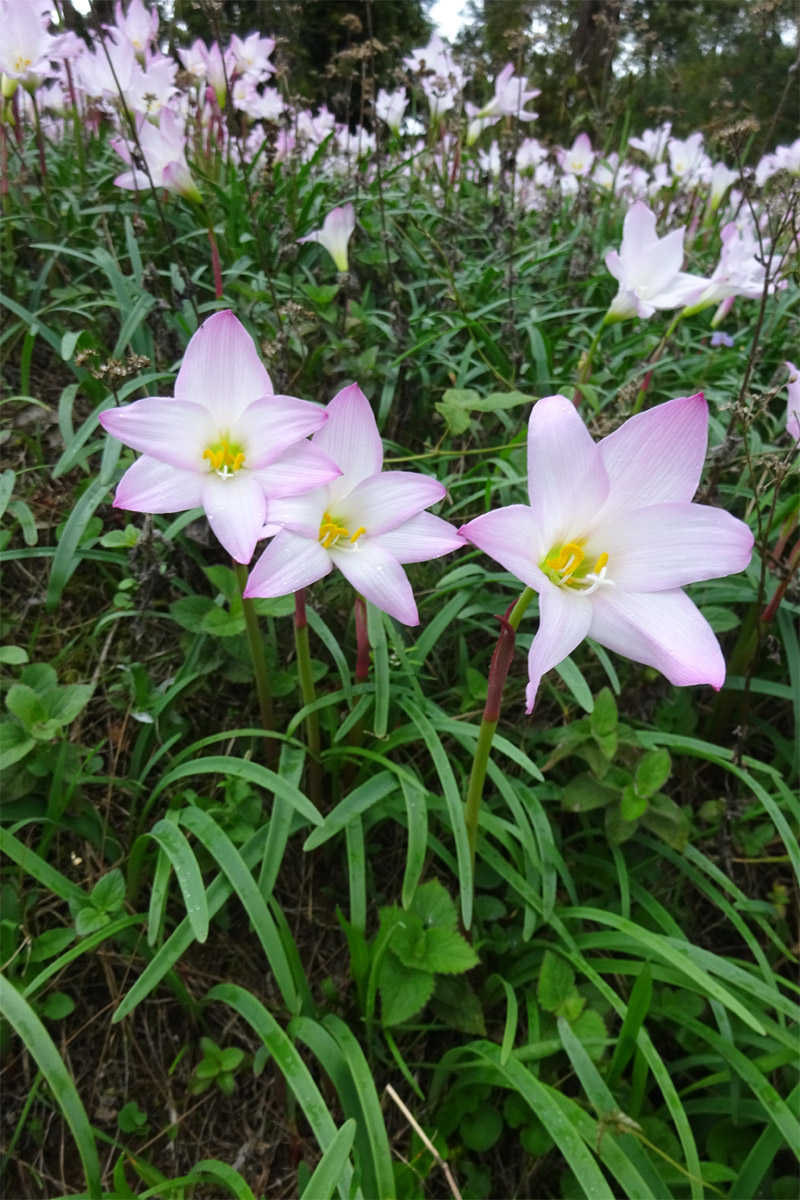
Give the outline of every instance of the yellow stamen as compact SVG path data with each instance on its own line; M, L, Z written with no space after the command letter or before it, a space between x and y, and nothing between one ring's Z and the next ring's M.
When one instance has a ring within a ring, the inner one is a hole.
M608 553L604 552L599 557L594 567L593 572L595 574L599 574L609 561L609 557Z
M237 472L245 463L245 454L235 443L232 447L228 439L223 438L214 446L209 446L203 451L202 458L208 460L211 470L222 473L226 475Z
M581 547L575 543L569 543L562 547L555 557L547 559L547 565L556 571L571 574L580 566L584 558L584 553Z
M366 531L365 527L359 527L351 536L349 528L341 524L328 512L324 512L319 532L319 541L324 549L331 549L342 538L347 538L353 546Z
M361 526L357 530L350 538L351 544L357 542L358 538L363 535L366 531L365 527Z

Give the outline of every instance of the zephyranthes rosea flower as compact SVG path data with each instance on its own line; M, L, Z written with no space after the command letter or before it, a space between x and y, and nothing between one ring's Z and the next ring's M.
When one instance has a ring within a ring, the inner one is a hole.
M339 272L348 272L348 244L355 227L355 217L352 202L343 206L335 208L326 216L321 229L297 240L299 244L317 242L322 245L332 257Z
M298 398L274 394L270 378L258 355L254 341L230 310L209 317L189 341L175 384L175 398L151 397L100 414L100 422L111 435L144 454L127 471L117 487L115 506L135 511L155 513L176 512L202 506L218 539L237 562L248 564L263 530L269 496L278 498L303 492L337 476L338 469L321 449L303 440L327 421L323 408Z
M355 589L380 609L409 626L419 623L412 588L401 564L436 558L460 547L464 542L446 522L423 510L445 497L445 488L434 478L415 472L382 472L383 446L369 401L355 383L339 392L327 407L328 423L315 434L312 445L324 451L341 468L342 476L308 494L269 505L269 522L281 527L251 572L244 596L275 597L299 590L329 574L336 565Z
M606 322L633 317L648 318L657 310L681 308L702 291L708 280L682 271L685 228L674 229L662 238L656 234L656 215L640 200L630 207L623 224L623 238L619 251L613 250L606 254L606 265L619 284L618 292L609 309Z
M586 636L634 661L655 667L676 685L708 683L719 690L724 680L725 666L719 644L709 624L682 590L684 585L744 570L749 563L754 539L749 527L723 510L691 503L701 475L707 445L708 409L702 394L674 400L632 417L613 433L595 444L573 404L560 394L540 400L531 413L528 441L529 506L520 504L498 509L470 521L459 532L539 594L540 627L530 648L527 712L532 710L542 675L567 657Z

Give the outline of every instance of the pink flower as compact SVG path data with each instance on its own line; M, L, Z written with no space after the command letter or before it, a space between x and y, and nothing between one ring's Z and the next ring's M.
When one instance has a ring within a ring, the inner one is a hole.
M577 176L585 176L589 174L596 154L592 149L590 140L587 134L583 133L578 136L570 149L558 148L557 157L559 165L566 174Z
M539 594L540 625L530 649L527 712L532 711L542 675L563 660L587 636L633 660L657 668L675 685L708 683L719 690L726 671L719 644L710 626L682 590L684 585L744 570L750 560L754 536L745 524L722 510L691 503L702 472L707 442L708 410L702 394L671 401L628 419L619 429L595 445L572 402L558 395L539 400L531 414L528 442L529 506L520 504L497 509L468 523L460 532Z
M313 442L341 467L342 476L304 496L269 505L269 521L282 527L251 571L245 596L279 597L318 581L337 566L355 589L377 607L407 625L418 624L418 614L411 586L401 564L436 558L460 547L464 542L446 522L422 510L444 498L445 488L432 477L412 472L382 472L383 448L371 406L357 383L341 390L327 406L328 423L314 435Z
M800 373L797 367L787 361L785 365L790 372L790 376L787 385L788 397L786 427L787 431L796 441L800 442Z
M738 296L754 299L761 298L766 281L766 270L763 262L759 261L760 248L756 239L749 229L740 230L734 222L729 222L721 232L722 247L719 262L705 288L698 291L688 302L695 311ZM719 323L716 316L712 324ZM773 291L774 287L770 285L769 290Z
M109 31L115 42L129 41L137 55L143 54L157 37L159 22L159 15L156 9L148 12L141 0L130 0L126 14L121 3L117 0L115 8L116 26L112 26Z
M628 211L623 224L623 238L619 252L612 250L606 256L606 266L619 283L619 290L609 310L607 320L621 320L631 316L650 317L658 309L669 309L682 307L705 286L708 280L680 271L683 260L685 228L675 229L662 238L656 235L656 216L642 201L636 201Z
M332 257L339 272L348 272L348 244L355 227L355 218L352 202L340 207L334 208L325 218L322 229L313 232L305 237L296 240L301 244L313 242L321 243Z
M151 397L100 414L100 422L107 431L127 445L144 453L123 476L116 491L115 507L150 513L176 512L202 506L219 541L238 562L249 563L265 522L268 496L279 498L299 493L336 477L338 469L321 449L301 440L324 425L326 413L315 404L288 396L276 396L251 337L230 310L210 316L190 339L176 381L174 398Z
M158 127L152 124L140 115L138 125L139 144L151 177L154 187L176 192L195 202L201 201L201 195L194 181L186 160L186 142L183 126L169 108L162 108ZM150 190L150 180L146 172L134 165L131 148L122 138L111 139L111 145L132 169L115 178L114 185L129 190Z

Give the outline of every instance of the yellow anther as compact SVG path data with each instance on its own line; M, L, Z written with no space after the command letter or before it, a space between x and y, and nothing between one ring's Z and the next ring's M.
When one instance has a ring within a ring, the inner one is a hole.
M237 472L245 460L245 456L241 451L234 456L232 464L232 471Z
M604 552L599 557L594 567L593 574L599 574L609 561L609 557L608 553Z
M366 531L365 527L361 526L357 530L350 538L350 542L354 544Z
M547 559L547 566L558 572L565 572L572 574L581 564L584 558L584 553L581 547L575 543L569 543L562 547L558 554L552 558Z

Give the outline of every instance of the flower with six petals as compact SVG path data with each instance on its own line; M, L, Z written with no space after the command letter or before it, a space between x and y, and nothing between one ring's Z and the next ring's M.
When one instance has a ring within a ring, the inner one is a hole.
M102 426L123 443L144 453L123 475L116 492L115 507L150 513L176 512L202 506L217 538L237 562L249 563L266 521L267 497L280 498L305 491L334 478L340 472L320 447L302 440L325 424L324 409L308 401L274 394L270 378L247 331L229 310L210 316L190 339L176 380L174 398L150 397L99 414Z
M708 427L707 407L702 394L665 403L633 417L599 443L594 442L572 402L559 394L538 401L530 418L528 445L529 506L520 504L494 510L469 522L458 531L539 594L540 625L530 648L527 711L532 711L542 675L562 661L587 636L635 661L655 667L677 686L706 683L720 689L726 670L719 644L708 623L682 589L684 585L744 570L750 560L754 537L747 525L722 510L692 503L704 462Z
M341 390L327 406L328 423L315 434L311 443L335 461L342 471L341 477L305 495L269 504L269 524L281 527L251 572L244 596L276 598L320 580L336 566L356 590L378 608L409 626L419 623L412 588L401 564L436 558L461 547L464 541L445 521L423 510L445 497L445 487L427 475L411 472L382 472L383 446L369 401L356 383Z

